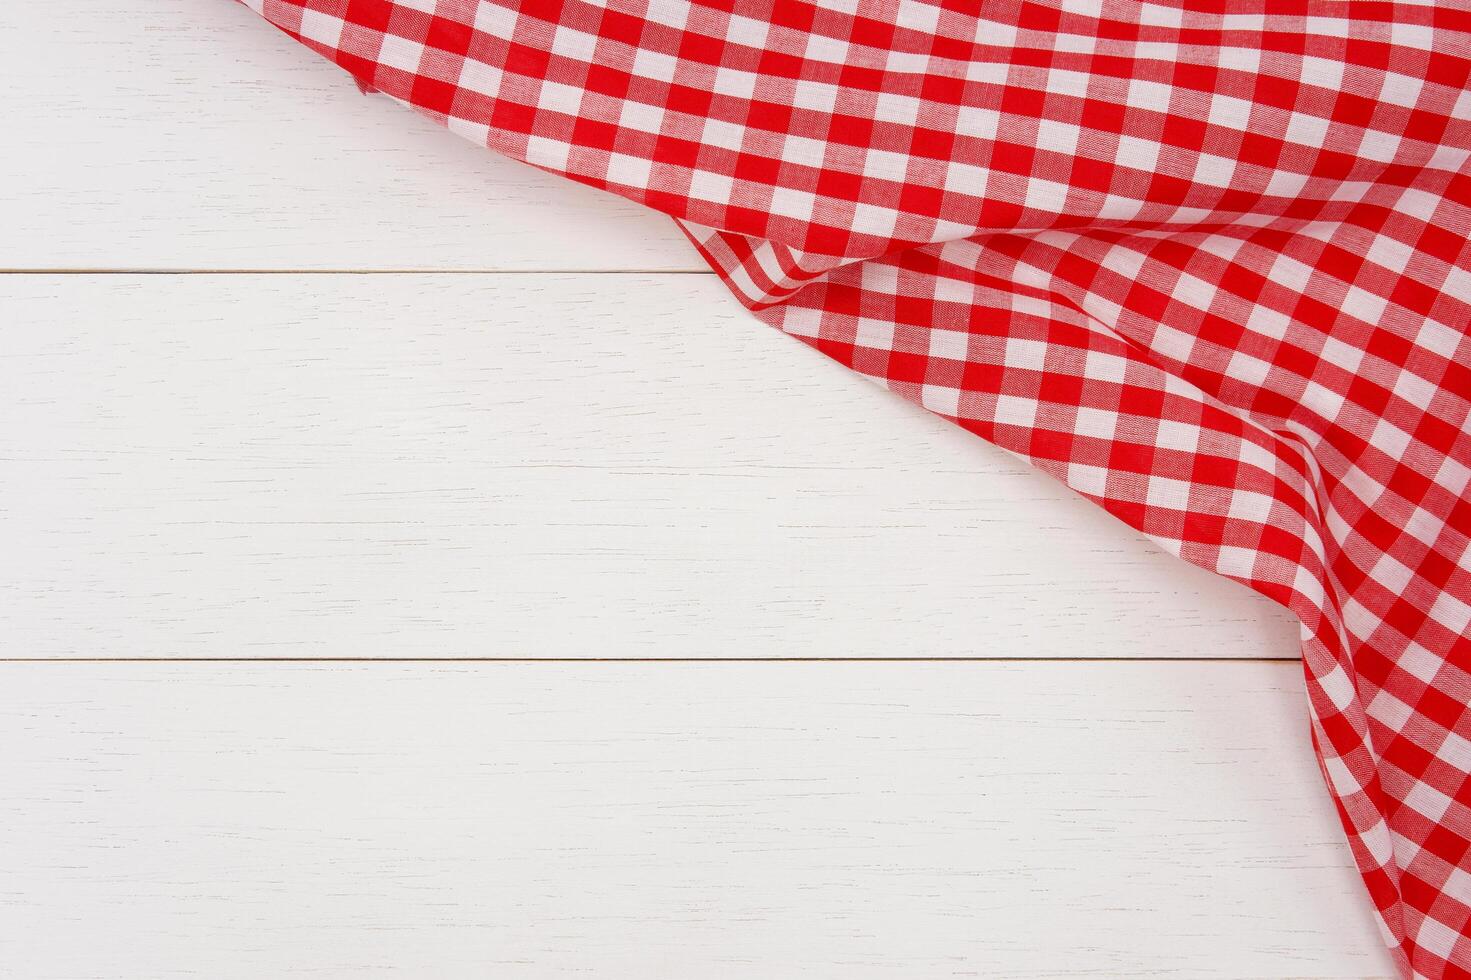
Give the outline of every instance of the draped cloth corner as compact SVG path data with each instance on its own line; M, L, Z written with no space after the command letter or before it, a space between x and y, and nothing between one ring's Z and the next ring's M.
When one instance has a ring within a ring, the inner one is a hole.
M364 87L403 101L489 149L667 212L755 316L1044 470L1183 559L1241 582L1282 604L1300 619L1312 741L1387 941L1405 977L1471 977L1471 489L1471 91L1471 12L1465 6L1354 2L1232 3L1195 11L1146 2L849 3L689 3L672 0L504 4L471 0L244 0L278 27L343 67Z

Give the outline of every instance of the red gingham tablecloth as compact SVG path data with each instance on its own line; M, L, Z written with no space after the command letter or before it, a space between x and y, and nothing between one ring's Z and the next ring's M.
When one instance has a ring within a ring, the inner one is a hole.
M1385 935L1406 977L1471 977L1471 554L1471 244L1471 6L1414 3L1223 0L1180 6L1147 2L895 2L690 3L673 0L504 4L471 0L245 0L273 23L377 89L493 150L668 212L755 316L1038 466L1182 558L1242 582L1281 603L1299 617L1313 740Z

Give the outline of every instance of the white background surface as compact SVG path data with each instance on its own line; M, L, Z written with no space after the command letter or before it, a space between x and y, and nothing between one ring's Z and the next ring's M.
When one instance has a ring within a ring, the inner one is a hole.
M968 976L1377 977L1391 974L1309 750L1292 621L1260 597L1174 560L1053 483L749 319L660 217L492 156L353 86L348 78L229 2L66 2L0 6L0 82L9 94L0 151L0 522L0 771L0 962L13 977L863 977Z

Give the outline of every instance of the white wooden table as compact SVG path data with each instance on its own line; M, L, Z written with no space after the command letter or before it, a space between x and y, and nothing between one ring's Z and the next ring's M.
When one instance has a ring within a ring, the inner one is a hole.
M217 0L61 0L0 6L0 268L0 738L0 973L17 978L501 977L1384 977L1391 973L1310 754L1292 621L1264 599L1185 565L1002 453L912 408L748 318L662 218L490 155L375 97L233 4Z

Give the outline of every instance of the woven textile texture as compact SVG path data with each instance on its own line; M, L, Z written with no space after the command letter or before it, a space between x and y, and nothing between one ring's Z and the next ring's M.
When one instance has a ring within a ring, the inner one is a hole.
M356 77L492 149L671 214L731 289L761 319L1038 466L1184 559L1250 585L1299 617L1313 740L1384 933L1406 977L1471 977L1471 554L1471 244L1471 7L1371 2L1222 2L1179 7L1139 2L920 2L688 4L677 0L503 4L470 0L245 0L258 12Z

